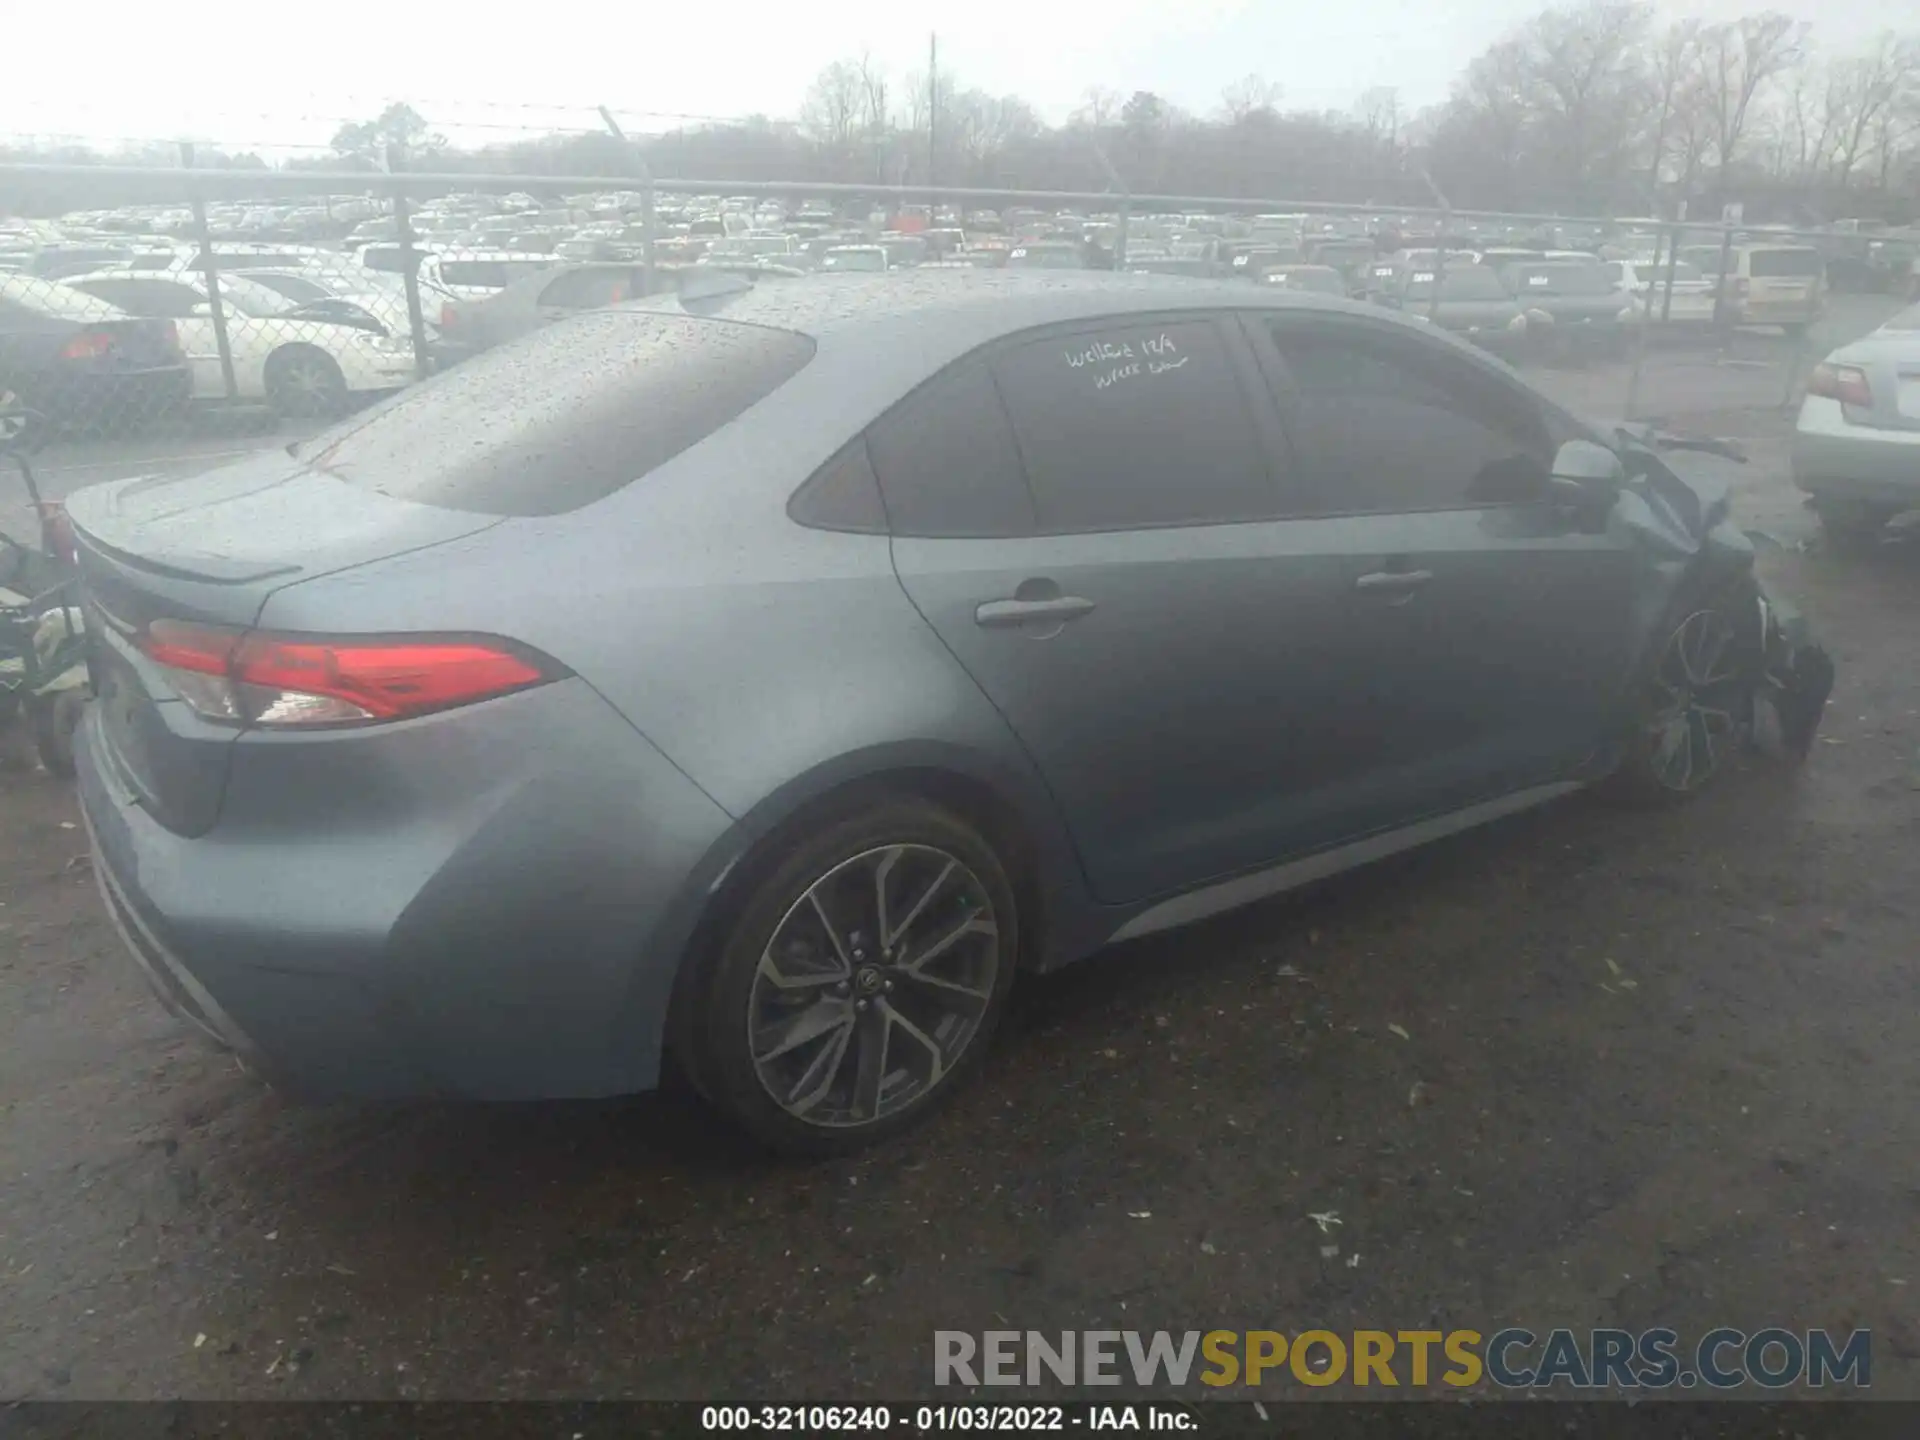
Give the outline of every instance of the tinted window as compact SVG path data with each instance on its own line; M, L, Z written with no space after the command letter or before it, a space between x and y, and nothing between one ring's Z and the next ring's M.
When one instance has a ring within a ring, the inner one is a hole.
M963 361L917 391L870 428L869 447L894 534L939 537L991 537L1027 534L1034 530L1034 511L1006 415L987 367L981 361Z
M135 316L158 318L188 318L203 299L192 288L161 280L124 278L82 280L74 286Z
M1290 421L1291 440L1320 509L1327 513L1429 510L1525 500L1541 493L1554 448L1541 411L1463 361L1415 342L1347 327L1296 325L1275 325L1275 338L1293 378L1297 409Z
M1404 288L1406 295L1416 298L1431 298L1436 283L1440 284L1442 300L1467 301L1504 301L1511 298L1497 273L1484 267L1463 264L1456 268L1449 268L1444 273L1419 269L1412 271Z
M1750 275L1759 278L1812 278L1822 273L1823 261L1818 252L1811 249L1758 249L1751 252L1749 263Z
M1121 529L1164 524L1226 522L1273 515L1275 495L1249 406L1231 358L1214 326L1203 321L1166 324L1142 321L1027 344L996 361L995 374L1011 417L1043 529L1058 531Z
M1516 293L1573 296L1593 296L1609 294L1614 287L1613 281L1601 267L1569 264L1518 265L1509 272Z
M788 513L796 522L813 528L885 535L888 529L887 515L864 437L852 443L798 489L789 501Z
M788 331L689 317L607 311L576 316L489 352L304 445L299 454L318 468L384 494L425 504L500 515L543 515L569 511L611 494L727 424L798 371L814 353L811 339Z
M590 309L623 302L643 293L632 271L624 267L580 269L558 276L542 289L536 302L538 306L572 309Z
M285 297L302 303L330 298L330 293L327 288L303 277L277 273L259 274L248 272L246 278Z

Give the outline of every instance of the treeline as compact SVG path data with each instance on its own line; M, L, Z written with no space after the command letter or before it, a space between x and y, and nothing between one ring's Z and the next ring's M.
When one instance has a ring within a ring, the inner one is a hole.
M1410 115L1393 90L1371 90L1347 113L1289 109L1280 87L1254 74L1228 88L1209 114L1188 113L1148 90L1125 96L1095 88L1065 124L1050 126L1020 97L991 95L946 74L893 76L866 57L834 62L815 77L794 120L760 117L621 140L610 133L549 134L474 150L450 146L404 103L335 135L331 154L286 163L289 168L372 168L392 163L443 171L676 177L1178 193L1271 199L1595 213L1717 214L1724 201L1744 201L1751 218L1811 221L1857 214L1910 222L1920 187L1920 35L1884 34L1856 54L1823 52L1808 26L1774 11L1719 24L1690 19L1662 24L1650 4L1583 0L1545 10L1490 46L1464 70L1447 102ZM201 165L261 166L259 156L206 151ZM173 164L174 149L156 145L137 158Z

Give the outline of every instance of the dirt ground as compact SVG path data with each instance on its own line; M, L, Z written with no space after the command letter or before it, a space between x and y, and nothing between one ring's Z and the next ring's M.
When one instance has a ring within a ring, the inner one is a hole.
M100 913L69 790L40 774L0 776L0 1398L913 1397L929 1393L935 1328L1553 1328L1871 1327L1875 1396L1920 1398L1920 944L1920 544L1843 558L1815 546L1786 481L1780 422L1746 417L1756 462L1743 476L1742 513L1768 517L1767 576L1808 608L1840 666L1822 740L1802 772L1755 763L1688 807L1647 815L1582 797L1280 901L1124 948L1026 990L985 1079L926 1130L866 1158L811 1166L771 1163L738 1146L682 1097L505 1108L295 1109L192 1038L152 1001ZM1341 1222L1329 1238L1307 1216L1332 1210Z

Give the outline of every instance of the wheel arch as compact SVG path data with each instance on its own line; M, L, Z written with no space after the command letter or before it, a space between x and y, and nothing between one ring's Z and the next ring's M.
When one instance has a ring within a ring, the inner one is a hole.
M1064 823L1037 776L1013 770L987 756L946 744L887 745L837 758L785 784L745 813L695 875L704 892L690 906L693 916L675 965L665 1013L664 1051L684 1058L689 1047L678 1039L696 1012L702 995L703 965L743 898L774 864L792 836L891 796L908 796L940 804L978 829L1004 861L1020 908L1022 940L1018 966L1027 972L1050 969L1096 946L1104 934Z

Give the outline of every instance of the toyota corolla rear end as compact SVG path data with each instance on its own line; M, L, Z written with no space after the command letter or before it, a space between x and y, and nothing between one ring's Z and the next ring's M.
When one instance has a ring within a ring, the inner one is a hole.
M69 503L85 587L97 696L78 740L79 788L105 901L131 952L169 1005L297 1092L319 1096L524 1098L620 1094L651 1086L659 1069L659 1013L704 882L697 872L732 821L569 666L564 637L529 646L498 606L479 627L462 621L482 606L450 580L366 605L397 566L418 583L447 555L513 519L492 509L399 498L410 486L456 498L474 474L531 474L549 497L594 468L589 446L557 444L543 426L577 429L578 372L559 373L560 394L510 394L524 420L471 416L460 387L485 397L489 378L466 370L403 397L298 456L273 451L198 477L138 479L79 491ZM600 454L643 471L639 438L614 433ZM647 416L645 389L610 396L620 416ZM534 470L543 455L574 466L551 485ZM548 556L556 586L568 583L564 556Z

